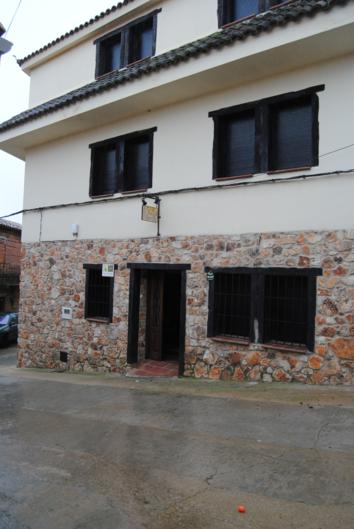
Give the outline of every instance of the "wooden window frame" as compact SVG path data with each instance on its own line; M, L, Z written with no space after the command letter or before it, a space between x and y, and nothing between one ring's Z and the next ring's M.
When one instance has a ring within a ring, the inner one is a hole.
M105 46L107 42L116 38L120 40L121 44L120 69L135 63L129 63L130 49L130 33L132 29L136 29L137 26L146 22L150 19L152 19L152 53L149 57L154 56L156 52L157 17L157 15L163 10L161 8L153 11L131 22L120 28L110 32L99 38L94 41L94 45L96 46L96 59L95 78L97 79L110 73L115 70L105 71L104 65L105 61ZM145 57L139 60L147 59L148 57Z
M157 127L146 129L107 139L89 145L91 152L90 180L89 187L89 196L92 198L96 198L104 196L111 196L116 193L132 193L140 191L145 191L152 187L153 161L153 134L157 131ZM125 189L125 171L124 156L126 145L129 141L144 136L149 136L149 180L146 187L137 189L129 190ZM111 146L115 146L116 154L116 161L117 169L115 187L114 192L100 195L94 193L94 185L96 176L95 171L95 157L98 150L111 145Z
M268 347L285 348L299 349L305 348L309 351L313 351L315 343L315 327L317 284L316 277L322 275L322 269L316 268L301 269L299 268L251 268L243 267L215 268L205 267L205 273L212 272L215 274L246 274L251 275L251 303L250 330L249 343L257 343ZM299 275L308 277L307 300L307 333L306 344L294 345L287 342L264 343L263 339L264 333L264 299L265 277L268 275ZM214 310L215 302L214 279L209 282L208 316L207 331L207 337L223 340L225 337L216 333L215 327ZM258 340L255 334L255 320L258 320ZM236 335L235 342L239 339ZM233 337L227 337L232 341Z
M318 85L298 91L287 93L243 104L219 109L219 110L209 112L209 117L213 119L214 123L213 160L213 174L212 178L215 180L225 180L219 175L220 159L219 148L220 134L224 117L236 116L247 110L254 110L256 127L255 136L255 149L256 153L255 164L255 173L252 174L228 176L227 179L243 178L250 177L257 173L271 173L279 171L270 168L270 115L271 109L284 102L303 98L307 96L311 98L312 116L312 156L311 165L278 170L284 172L307 169L318 165L319 161L319 99L317 93L325 90L325 85Z
M109 282L109 300L108 313L107 317L97 317L93 316L88 313L88 305L89 283L89 270L98 270L102 269L102 264L84 264L83 267L86 271L85 286L85 295L84 316L86 320L91 321L106 323L111 323L113 318L113 308L114 286L114 277L106 278ZM114 265L114 270L117 270L117 265Z
M294 0L287 0L283 1L279 0L258 0L258 11L255 13L243 18L239 19L232 19L230 14L231 10L231 4L232 0L218 0L218 24L220 28L236 22L242 20L246 19L261 13L277 7L284 4L289 3Z

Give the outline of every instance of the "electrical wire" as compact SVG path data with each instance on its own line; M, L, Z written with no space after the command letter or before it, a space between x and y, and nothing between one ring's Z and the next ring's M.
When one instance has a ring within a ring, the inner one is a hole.
M323 178L338 175L349 174L354 172L354 168L347 170L339 170L325 173L305 174L297 175L289 177L280 177L264 180L250 180L238 182L234 182L229 184L220 184L197 187L183 188L168 190L152 193L140 193L129 195L110 198L97 199L89 201L70 203L65 203L20 210L4 216L0 216L0 219L5 219L19 214L35 212L41 212L48 210L59 209L69 207L73 207L88 206L97 204L117 202L129 200L151 198L156 199L156 197L186 193L195 192L216 191L230 188L247 187L279 183L290 183L299 180L308 180L316 178Z
M4 35L6 36L8 33L13 23L19 9L22 2L22 0L19 0L19 2L17 6L10 22L9 25L6 30Z
M332 151L330 151L319 156L320 158L337 152L347 149L351 147L354 147L354 143L349 145L348 145L337 149Z

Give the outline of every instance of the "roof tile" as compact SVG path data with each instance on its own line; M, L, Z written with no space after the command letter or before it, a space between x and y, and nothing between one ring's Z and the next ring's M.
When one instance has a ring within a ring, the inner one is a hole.
M115 71L84 86L25 111L0 124L0 133L55 111L102 92L118 86L128 81L132 81L137 78L177 64L183 61L187 61L192 57L197 57L203 53L207 53L243 39L250 35L255 36L281 25L306 17L315 15L319 11L327 10L335 6L342 5L354 0L295 0L289 4L282 5L248 19L238 22L213 34L164 53L141 61L137 64ZM119 8L133 0L125 0L115 7Z

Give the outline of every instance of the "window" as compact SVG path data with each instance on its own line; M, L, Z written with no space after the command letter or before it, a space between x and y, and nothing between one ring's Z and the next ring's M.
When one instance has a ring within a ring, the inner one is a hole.
M219 273L215 275L214 298L214 323L216 334L249 338L250 332L250 319L251 315L250 311L251 303L251 278L250 274L233 273L227 274Z
M300 347L306 347L312 351L314 346L314 326L316 306L316 276L322 273L320 269L299 269L273 268L236 269L214 269L214 277L209 284L209 304L208 337L231 337L245 339L252 342L268 344L283 344Z
M313 143L312 139L313 135L314 108L316 107L312 94L304 97L269 106L270 117L270 124L269 128L270 138L270 146L269 150L270 156L269 165L269 169L274 170L310 166L314 165L313 152Z
M105 74L124 67L137 61L153 56L155 52L157 20L157 15L161 10L159 9L117 30L97 39L94 43L96 46L96 78Z
M265 11L277 5L282 4L289 0L219 0L219 27L247 17L252 16Z
M319 137L318 110L319 106L317 92L324 89L323 85L297 92L265 99L247 104L208 113L214 120L213 179L232 178L250 176L258 172L268 172L310 168L318 164L318 141Z
M256 133L255 110L251 109L239 113L227 115L219 120L216 140L218 143L217 149L218 157L218 165L217 174L219 178L226 178L241 175L247 175L257 173L256 152Z
M264 342L288 342L298 344L306 344L307 340L308 289L308 277L299 275L265 275L264 290Z
M102 265L95 265L85 264L83 269L86 269L85 307L85 319L94 319L106 322L112 322L113 302L113 297L114 277L102 277ZM115 264L115 270L117 267Z
M90 145L91 157L90 196L94 197L107 195L111 195L118 192L140 191L145 190L152 186L153 133L158 129L154 128L148 130L136 132L127 135L121 136Z

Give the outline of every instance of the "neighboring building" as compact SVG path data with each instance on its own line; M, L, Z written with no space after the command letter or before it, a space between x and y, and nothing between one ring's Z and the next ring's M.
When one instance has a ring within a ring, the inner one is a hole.
M354 210L354 120L354 0L295 0L284 2L222 0L125 0L18 62L31 78L30 109L0 125L0 148L26 161L23 237L24 254L21 281L19 366L59 367L66 360L72 370L101 370L126 372L127 366L145 358L178 360L181 375L213 378L298 381L309 383L352 383L354 370ZM151 207L143 211L152 221L160 204L160 225L141 220L142 199Z
M20 224L2 219L0 219L0 313L6 311L17 311L19 302L20 263L21 251L21 231L22 227Z
M9 52L12 47L12 43L3 37L6 31L4 26L3 26L1 22L0 23L0 58L1 60L1 56L6 53Z

